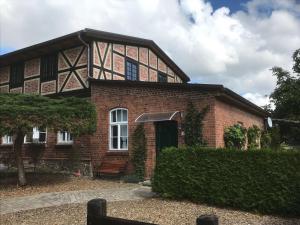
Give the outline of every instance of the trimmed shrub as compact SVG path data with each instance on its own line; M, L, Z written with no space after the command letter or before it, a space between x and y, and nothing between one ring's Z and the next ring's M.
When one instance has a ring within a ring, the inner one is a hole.
M199 148L166 148L162 152L158 157L152 185L154 191L160 193L162 196L179 199L187 199L192 201L221 206L226 206L248 211L254 211L262 213L293 215L300 215L300 153L295 151L287 152L263 150L254 150L244 151L234 150Z

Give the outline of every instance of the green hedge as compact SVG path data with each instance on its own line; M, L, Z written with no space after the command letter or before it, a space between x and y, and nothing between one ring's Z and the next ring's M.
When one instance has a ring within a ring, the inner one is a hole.
M221 206L227 206L244 210L264 213L288 215L300 215L300 152L274 152L267 150L259 150L243 151L235 150L195 148L167 148L160 154L158 158L152 185L153 191L163 194L161 196L179 199L187 199L192 201Z

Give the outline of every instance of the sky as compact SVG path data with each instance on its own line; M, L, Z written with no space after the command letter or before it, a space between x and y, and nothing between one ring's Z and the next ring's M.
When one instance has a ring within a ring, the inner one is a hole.
M275 89L276 81L270 70L274 66L279 66L291 71L292 63L291 54L300 47L300 0L175 0L37 0L0 0L0 55L41 42L86 28L90 28L145 38L154 40L191 78L192 83L203 83L222 84L260 106L266 105L269 101L268 95Z

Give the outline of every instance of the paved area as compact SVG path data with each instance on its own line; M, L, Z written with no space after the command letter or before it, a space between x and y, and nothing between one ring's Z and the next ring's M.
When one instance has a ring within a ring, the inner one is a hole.
M154 193L151 192L151 188L142 186L137 188L119 188L109 189L89 190L62 192L45 193L36 195L22 197L8 198L10 199L0 200L0 215L21 211L60 205L76 203L85 203L90 200L96 198L103 198L109 201L119 201L138 200L153 197Z

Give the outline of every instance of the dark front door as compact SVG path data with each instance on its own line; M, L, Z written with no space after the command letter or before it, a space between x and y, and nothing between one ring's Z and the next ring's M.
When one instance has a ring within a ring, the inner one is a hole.
M178 145L178 129L177 122L175 121L165 121L161 122L156 122L156 146L157 156L161 150L166 147L170 147L172 146L177 147Z

